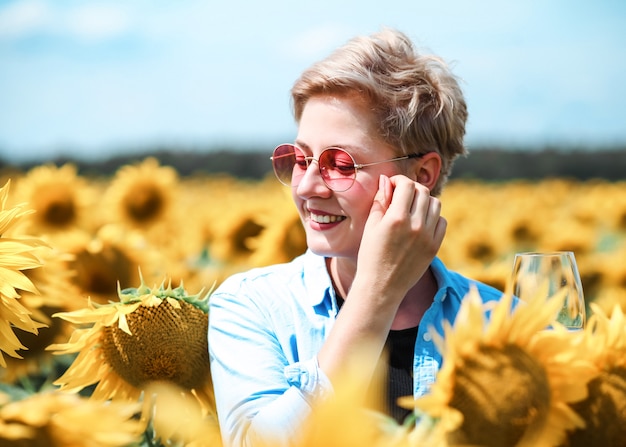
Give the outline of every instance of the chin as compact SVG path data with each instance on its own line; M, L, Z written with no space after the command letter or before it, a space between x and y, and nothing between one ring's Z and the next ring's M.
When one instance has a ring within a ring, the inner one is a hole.
M328 243L317 243L310 241L307 244L308 249L317 255L322 256L327 258L336 257L355 257L356 259L356 254L354 254L350 251L345 248L341 248L333 247L329 246Z
M307 238L307 248L314 253L320 256L331 257L336 255L336 250L332 249L332 247L325 241L315 240L311 240L311 238Z
M328 246L324 247L314 244L308 244L307 246L309 250L316 254L317 255L325 257L332 257L336 256L335 250L331 250Z

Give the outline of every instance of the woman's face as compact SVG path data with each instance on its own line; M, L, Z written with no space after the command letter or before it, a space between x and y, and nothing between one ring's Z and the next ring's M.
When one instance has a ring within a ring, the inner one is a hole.
M383 174L390 176L400 173L401 163L384 163L359 169L354 183L349 190L341 192L334 192L327 187L320 176L318 165L314 160L309 166L306 172L292 188L292 194L306 232L308 247L317 254L328 257L348 257L356 259L365 223L368 217L373 200L378 188L379 175ZM297 138L295 144L303 150L306 156L311 156L317 159L322 151L329 147L339 147L349 152L357 163L368 163L389 159L397 156L393 149L378 136L373 116L366 102L356 96L318 95L308 100L303 110L299 123Z

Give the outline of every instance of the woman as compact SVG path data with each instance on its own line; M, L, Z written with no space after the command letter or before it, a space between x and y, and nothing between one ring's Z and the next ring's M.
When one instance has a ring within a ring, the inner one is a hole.
M226 445L255 445L255 441L280 436L286 446L294 440L313 399L333 392L333 381L354 356L364 354L360 347L366 344L370 377L383 353L388 353L387 397L390 414L400 420L406 415L394 402L401 395L424 395L440 367L441 358L432 341L429 326L441 333L443 321L453 321L461 301L473 283L484 300L500 299L501 292L447 270L436 256L447 228L438 197L456 157L466 152L463 142L468 109L457 81L440 58L416 53L404 33L387 29L368 37L357 37L325 59L306 70L292 87L293 108L298 130L294 144L282 144L275 149L272 159L277 178L289 186L306 232L308 252L289 263L257 269L228 278L210 298L209 349L219 420Z

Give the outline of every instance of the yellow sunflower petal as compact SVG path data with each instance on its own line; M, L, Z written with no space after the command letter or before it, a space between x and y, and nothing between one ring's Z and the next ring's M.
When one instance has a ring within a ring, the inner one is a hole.
M414 401L414 406L434 419L441 430L448 433L448 442L465 444L527 446L535 445L554 446L563 441L567 431L580 427L581 419L568 405L585 397L587 383L599 373L581 351L582 335L567 331L553 321L562 303L557 299L548 300L541 293L511 310L511 297L506 296L496 304L483 305L474 289L465 297L453 326L445 325L443 340L443 365L428 395ZM485 320L482 315L487 311L491 312L490 320ZM403 405L411 404L409 400L402 400ZM552 324L554 329L546 330Z
M601 308L592 304L593 313L584 332L585 350L583 355L591 360L600 372L590 381L586 389L585 398L572 404L572 408L586 423L569 432L567 440L569 446L578 447L593 445L622 445L626 436L626 326L624 326L624 314L619 304L614 307L610 317L603 312Z
M137 404L102 402L60 392L42 392L18 401L11 402L0 408L0 445L25 445L116 447L124 447L138 442L145 428L144 423L134 417L140 408Z
M67 344L53 344L47 348L60 353L80 352L63 376L54 383L64 390L75 392L86 386L97 383L92 397L103 399L137 399L146 385L156 380L169 381L186 389L199 399L205 408L214 408L214 400L211 386L206 332L208 328L207 302L209 296L190 295L181 287L149 288L142 283L139 288L118 289L120 301L55 315L79 324L92 323L91 328L77 328Z

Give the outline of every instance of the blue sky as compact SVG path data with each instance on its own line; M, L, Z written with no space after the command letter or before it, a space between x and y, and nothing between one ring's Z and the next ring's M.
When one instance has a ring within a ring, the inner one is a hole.
M48 159L62 154L84 158L106 157L155 145L202 149L222 144L270 149L276 144L293 138L296 130L289 108L289 87L302 70L356 34L370 33L384 26L396 27L406 32L423 51L436 53L452 63L466 93L470 114L467 137L469 148L487 143L522 146L564 145L609 145L626 143L626 3L622 0L438 0L385 0L248 1L150 0L101 1L55 0L0 0L0 159Z

